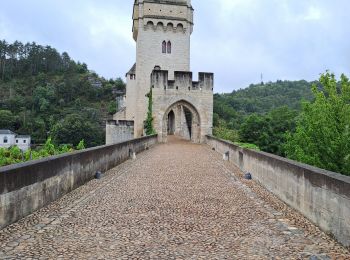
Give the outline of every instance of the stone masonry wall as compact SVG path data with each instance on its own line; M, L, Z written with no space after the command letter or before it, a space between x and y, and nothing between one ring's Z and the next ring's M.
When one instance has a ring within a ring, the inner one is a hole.
M127 82L126 93L126 112L124 120L135 120L136 110L136 105L138 93L136 78L130 79L130 75L127 75L127 79L126 84Z
M146 118L148 101L146 95L150 89L150 75L155 66L159 66L163 69L171 72L178 71L190 71L190 36L192 32L193 22L193 11L190 1L144 1L140 0L135 2L133 18L134 22L133 28L134 38L136 41L136 99L130 95L135 93L127 93L127 117L132 117L135 122L135 137L140 137L143 133L143 123ZM171 53L162 53L162 41L170 41L172 45L172 49ZM126 119L131 120L131 118Z
M132 121L118 120L108 120L106 124L106 144L108 145L122 142L130 140L134 138L134 122Z
M152 74L151 79L153 99L153 103L154 125L160 141L165 141L163 136L166 136L165 129L167 113L169 108L174 104L180 102L185 106L187 105L190 110L195 110L199 115L199 122L200 140L197 142L204 142L206 135L212 135L213 101L213 93L214 75L211 73L199 73L199 82L192 82L192 72L175 72L175 81L168 80L169 71L155 70Z
M157 25L157 21L154 21L155 26L148 26L145 30L143 21L140 21L140 28L137 44L136 78L137 86L137 99L135 105L136 109L135 116L135 135L140 136L143 131L143 121L146 119L148 100L145 96L150 90L150 76L153 70L156 65L160 66L162 70L168 70L170 75L174 75L174 71L190 71L190 32L187 30L186 32L172 29L170 30L167 29L167 23L174 22L163 20L163 26ZM162 53L162 44L163 40L172 42L172 54ZM127 103L127 107L129 107L129 103Z
M157 143L157 136L155 135L117 144L98 147L63 155L43 159L26 163L4 167L0 167L0 229L30 214L67 193L93 179L96 171L100 171L104 172L114 167L130 158L130 151L138 153L148 148Z
M240 167L242 171L251 173L253 178L289 205L300 212L324 231L331 234L340 242L346 246L350 246L350 177L324 170L267 153L254 151L241 148L229 142L215 138L211 136L207 136L207 144L218 152L223 154L228 152L230 161Z

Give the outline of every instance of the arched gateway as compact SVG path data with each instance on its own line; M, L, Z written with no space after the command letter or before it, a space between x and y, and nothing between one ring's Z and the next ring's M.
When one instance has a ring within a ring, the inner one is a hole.
M195 143L201 143L205 141L206 135L212 134L213 100L213 73L199 73L198 77L198 81L193 81L192 72L176 71L170 76L174 79L169 79L169 75L169 71L161 69L159 65L152 71L151 78L152 102L152 108L154 123L154 128L157 133L160 142L167 142L167 136L172 135L182 137Z
M173 135L181 137L191 141L195 143L199 143L201 137L200 120L200 116L197 110L193 105L186 101L182 100L169 106L165 111L162 122L162 140L166 143L168 135Z

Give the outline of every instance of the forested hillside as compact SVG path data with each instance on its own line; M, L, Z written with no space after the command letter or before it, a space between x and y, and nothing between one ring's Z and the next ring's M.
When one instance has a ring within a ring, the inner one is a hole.
M104 144L104 135L105 120L116 112L116 93L125 91L125 84L120 78L107 80L90 71L86 64L72 60L66 52L60 53L54 48L33 43L24 44L16 41L12 44L0 40L0 129L9 129L19 134L28 134L32 136L33 143L41 145L41 149L22 154L18 148L0 149L0 165L4 165L63 153L78 149ZM214 135L237 143L241 146L261 150L348 175L350 174L350 147L349 143L350 105L350 81L344 74L338 82L333 74L328 72L321 75L320 80L312 83L304 81L278 81L274 83L251 85L245 89L238 90L228 94L214 94Z
M294 130L297 117L302 107L302 101L310 101L314 99L311 89L313 84L306 81L278 81L274 83L251 85L247 88L238 90L228 94L214 94L214 134L222 138L237 142L249 143L257 146L262 150L280 155L285 155L283 145L285 142L285 132Z
M247 88L238 90L228 94L214 94L214 112L222 119L232 126L236 126L242 122L246 116L254 113L261 114L265 114L274 109L284 106L294 110L301 110L301 100L308 101L313 100L313 96L311 90L312 83L303 80L301 81L278 81L274 83L251 85Z
M220 138L228 140L246 148L256 149L282 156L328 170L350 176L350 147L349 142L350 134L349 130L350 120L350 79L343 74L338 81L334 75L328 71L322 75L319 80L311 83L304 81L279 81L272 83L252 85L245 89L238 90L228 94L215 94L214 99L214 135Z
M125 83L120 79L113 79L107 80L100 77L94 72L90 72L86 64L73 61L66 52L61 54L55 49L49 46L42 46L35 43L24 44L16 41L12 44L0 40L0 129L9 129L19 134L31 134L34 143L39 144L43 143L50 135L56 144L68 144L77 145L83 138L87 146L96 146L104 143L104 122L108 115L114 113L116 108L115 99L116 91L125 90Z

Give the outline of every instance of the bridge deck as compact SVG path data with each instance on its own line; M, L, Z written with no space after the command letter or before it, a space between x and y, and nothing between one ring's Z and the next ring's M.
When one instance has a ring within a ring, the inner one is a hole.
M135 161L129 161L113 169L101 180L95 180L69 194L56 202L0 232L0 259L7 257L20 258L31 257L36 259L158 259L307 259L312 255L324 254L336 259L346 259L347 251L308 222L255 183L242 180L239 171L229 164L223 162L221 156L205 146L197 145L174 139L170 144L159 145L139 155Z

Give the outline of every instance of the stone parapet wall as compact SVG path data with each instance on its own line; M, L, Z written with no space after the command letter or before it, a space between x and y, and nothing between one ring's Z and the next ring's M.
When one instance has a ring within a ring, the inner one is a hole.
M110 120L106 122L106 144L108 145L122 142L130 140L134 138L134 121L120 120Z
M324 231L332 235L345 246L350 246L350 177L324 170L267 153L250 150L241 148L227 141L221 140L211 136L207 136L206 140L207 144L218 152L226 155L227 159L240 167L242 171L251 173L253 177L257 181L287 204L300 212Z
M116 144L103 146L67 154L0 168L0 229L28 215L93 179L97 171L105 172L130 158L130 152L134 152L138 153L145 150L157 143L157 135L154 135Z

